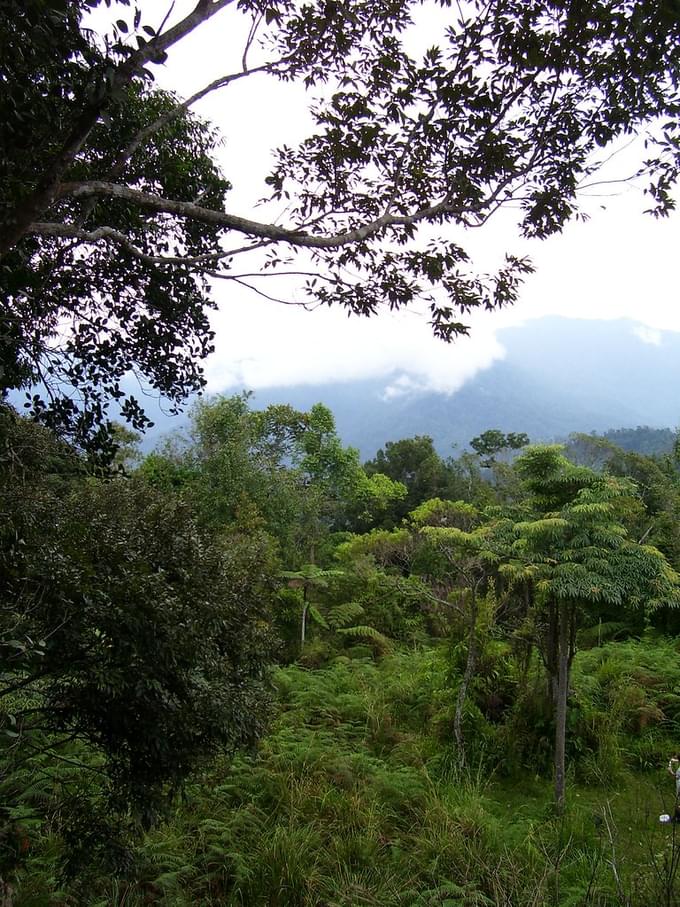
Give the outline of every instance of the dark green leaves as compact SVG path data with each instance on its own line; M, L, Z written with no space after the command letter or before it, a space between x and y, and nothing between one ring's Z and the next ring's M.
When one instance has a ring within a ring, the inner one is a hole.
M82 462L40 428L4 413L0 424L3 455L0 473L3 518L0 533L0 586L4 607L0 628L0 725L20 737L16 752L5 758L6 773L12 771L13 759L31 759L37 732L48 733L48 747L73 737L86 741L102 762L112 811L125 814L131 806L154 811L167 791L176 788L200 759L215 751L252 743L261 731L267 712L266 670L270 655L265 620L272 584L265 553L254 537L245 542L236 535L218 544L198 528L188 505L140 480L101 481L81 478ZM15 717L10 725L3 723L5 710ZM19 702L12 693L23 690Z

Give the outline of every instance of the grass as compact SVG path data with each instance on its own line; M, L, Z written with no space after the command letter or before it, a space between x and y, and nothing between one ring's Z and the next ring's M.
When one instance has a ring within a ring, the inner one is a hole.
M475 717L468 732L473 756L466 772L456 770L450 740L450 693L444 649L391 655L378 662L340 658L326 668L312 671L294 665L276 672L281 707L278 720L255 754L219 761L193 782L171 820L148 834L136 849L134 869L126 880L92 879L84 900L67 900L40 871L40 854L35 854L17 894L16 907L38 904L139 905L258 907L353 907L358 904L385 907L588 907L670 907L678 903L674 885L675 827L658 824L659 813L670 810L673 784L662 770L639 772L622 762L605 785L585 784L578 764L570 785L568 810L563 818L554 817L550 779L536 773L504 774L505 764L474 743ZM592 675L601 669L586 664L591 703L604 695ZM626 714L615 728L620 751L636 750L622 731ZM488 727L483 740L507 739L507 728ZM620 676L605 666L606 683L619 684ZM647 679L648 687L663 697L665 691ZM598 756L584 749L581 762Z

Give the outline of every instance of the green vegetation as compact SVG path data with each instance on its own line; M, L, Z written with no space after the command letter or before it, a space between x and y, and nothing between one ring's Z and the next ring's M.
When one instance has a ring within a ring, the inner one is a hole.
M392 444L366 470L336 436L332 414L320 405L305 413L280 405L257 413L244 395L200 403L189 433L139 461L130 435L121 431L120 473L102 476L87 457L5 408L2 419L3 493L0 742L3 752L0 876L5 901L13 905L390 905L642 906L679 903L680 834L658 816L675 811L674 786L665 769L680 735L680 653L674 613L680 594L674 533L667 518L680 499L680 476L674 458L628 454L603 440L608 454L596 468L569 462L557 447L528 447L512 464L469 454L443 462L422 438ZM426 474L459 493L458 500L430 496ZM653 490L619 474L626 462L654 481ZM407 495L415 506L400 520L395 509ZM383 461L393 476L375 471Z
M210 279L231 280L271 299L260 282L269 277L299 278L297 298L363 315L424 302L434 335L446 341L469 331L461 317L511 304L532 262L508 253L494 274L481 274L451 233L483 225L501 208L515 211L520 236L544 239L580 216L577 199L621 138L645 132L644 174L653 215L668 215L680 170L677 0L505 0L451 5L448 25L417 58L408 50L420 0L201 0L150 25L145 9L120 0L110 35L93 35L84 18L101 0L4 0L0 5L0 886L0 907L141 907L149 904L467 907L677 906L680 811L664 767L679 743L680 442L653 458L642 439L576 438L569 449L527 446L527 435L490 428L470 442L474 453L442 459L428 436L394 440L366 464L340 440L327 407L252 409L247 394L197 404L189 432L143 458L130 431L109 421L112 404L135 430L150 424L128 383L136 375L176 406L205 384L200 363L212 350ZM220 136L190 108L210 92L255 75L303 85L312 99L307 138L273 153L263 208L235 213L227 198L232 185L214 159ZM152 68L223 10L248 34L234 68L185 101L156 87ZM28 419L13 409L22 394Z
M664 758L671 740L658 729L658 711L680 679L676 648L664 641L604 646L576 658L574 674L578 716L570 742L575 755L570 806L562 819L551 814L549 782L540 772L540 724L531 725L540 708L531 671L523 699L501 725L476 717L478 747L467 771L459 773L451 746L452 709L449 691L452 651L447 645L372 659L341 656L322 670L291 666L274 673L280 713L256 754L217 763L190 783L171 820L146 835L135 849L134 864L124 878L88 877L86 904L258 905L382 905L386 907L561 904L634 905L676 903L664 897L673 887L674 828L658 824L658 814L672 809L672 794L660 771L632 771ZM66 892L53 889L51 861L58 843L47 837L38 841L18 903L59 903ZM505 659L499 651L478 678L476 696L481 705L493 668ZM515 672L502 680L515 686L522 681ZM680 717L677 701L670 720Z

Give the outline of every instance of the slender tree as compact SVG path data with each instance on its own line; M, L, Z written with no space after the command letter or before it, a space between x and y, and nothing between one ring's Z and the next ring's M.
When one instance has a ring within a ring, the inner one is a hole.
M531 581L533 615L539 647L547 670L555 717L554 769L556 806L560 812L564 809L566 788L565 749L570 669L576 649L576 632L584 615L595 616L602 605L613 606L622 610L638 608L650 612L662 606L680 605L680 578L657 549L629 538L617 512L617 504L635 492L630 481L600 474L584 467L576 467L563 456L559 446L530 448L516 463L532 497L534 517L515 524L506 562L501 569L510 580Z
M498 556L493 549L493 529L484 516L471 505L433 500L425 503L410 516L415 527L419 527L419 538L413 564L430 588L427 593L455 611L460 617L465 627L467 649L463 674L457 691L453 727L459 765L464 766L466 759L463 720L469 689L473 679L480 652L480 603L488 589L498 563Z

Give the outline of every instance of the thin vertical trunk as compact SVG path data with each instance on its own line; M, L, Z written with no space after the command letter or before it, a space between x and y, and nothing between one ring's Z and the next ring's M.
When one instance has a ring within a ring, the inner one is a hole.
M558 621L559 611L556 601L550 601L549 606L549 620L547 633L546 656L545 660L549 687L548 693L551 701L555 708L557 703L558 689L559 657L560 646Z
M571 647L570 621L571 607L564 602L557 606L559 631L558 636L556 702L555 700L555 750L554 755L555 777L555 798L557 811L560 815L564 811L566 781L565 766L566 721Z
M305 644L306 634L306 620L309 607L308 594L308 586L306 581L303 588L303 607L301 621L300 652L303 652ZM315 563L315 548L313 540L310 545L310 558L309 563L314 566Z
M464 737L462 729L462 718L469 685L475 669L478 652L477 629L477 604L476 591L473 587L471 591L469 629L468 634L468 649L464 674L458 691L454 719L454 737L456 742L458 763L462 767L465 762Z
M300 652L304 651L306 632L306 620L308 608L307 589L306 584L303 591L303 607L301 621Z

